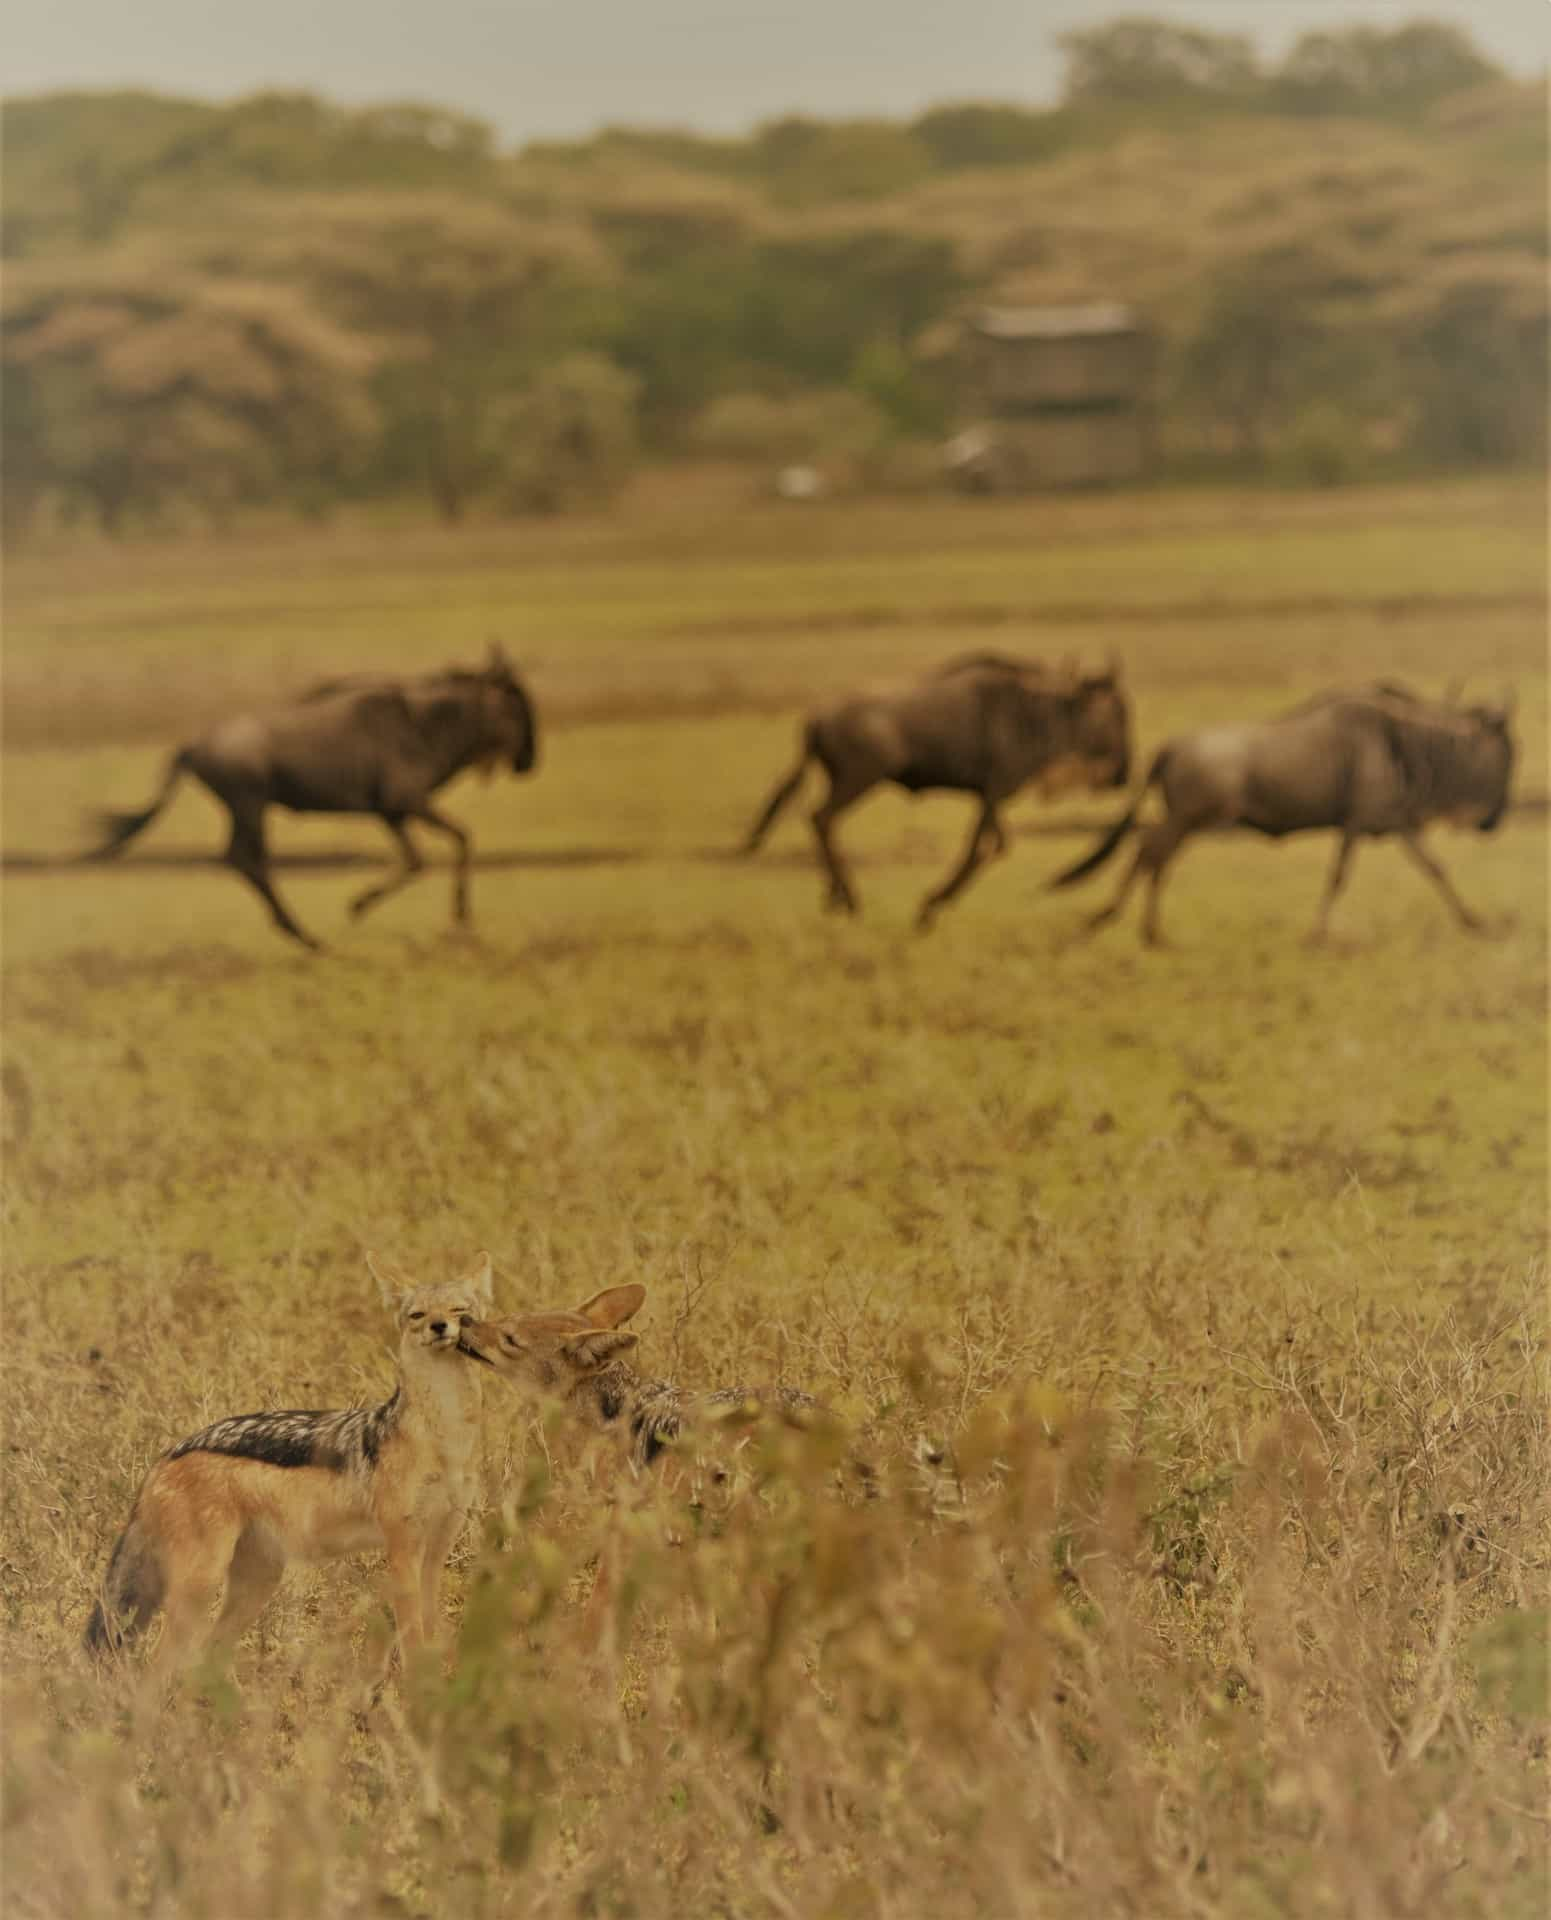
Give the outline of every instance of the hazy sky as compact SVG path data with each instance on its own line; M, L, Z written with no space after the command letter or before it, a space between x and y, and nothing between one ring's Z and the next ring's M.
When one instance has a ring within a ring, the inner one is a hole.
M1153 6L1142 0L684 0L242 0L52 0L11 9L0 70L8 94L66 87L138 86L220 99L267 86L315 90L349 103L411 98L463 108L491 121L507 140L587 132L604 123L677 124L731 132L781 112L901 114L943 100L982 98L1049 101L1063 68L1053 35L1134 12L1252 33L1273 53L1303 30L1362 22L1394 25L1421 14L1466 24L1486 53L1521 74L1543 70L1551 47L1551 0L1189 0Z

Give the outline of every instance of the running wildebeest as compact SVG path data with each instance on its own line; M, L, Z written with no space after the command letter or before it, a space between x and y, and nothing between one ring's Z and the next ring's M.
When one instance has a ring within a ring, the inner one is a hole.
M1310 939L1322 942L1358 838L1396 835L1415 864L1434 882L1465 928L1483 925L1458 896L1442 867L1420 842L1421 831L1430 820L1446 817L1486 832L1496 828L1506 808L1514 758L1511 695L1497 706L1462 707L1425 701L1402 688L1385 686L1323 694L1268 722L1200 731L1168 741L1154 757L1131 808L1089 855L1049 883L1060 888L1086 877L1109 859L1135 824L1148 789L1159 787L1167 810L1162 821L1144 830L1134 862L1112 901L1088 922L1095 929L1117 916L1139 877L1150 881L1142 934L1148 945L1159 945L1158 899L1165 871L1187 838L1205 829L1244 825L1274 838L1306 830L1334 829L1341 837Z
M1125 786L1130 766L1130 714L1117 665L1086 676L990 653L957 659L909 688L853 694L811 716L804 725L799 762L773 793L744 845L753 854L802 781L810 761L818 761L829 777L829 791L810 819L829 880L828 906L855 913L857 898L831 834L836 819L879 782L889 781L913 792L936 789L974 793L981 803L963 858L948 878L922 902L916 923L924 931L938 909L965 886L985 858L1005 852L1006 840L997 808L1036 778L1049 792L1077 784L1095 789Z
M448 669L407 680L368 677L324 683L272 713L229 719L173 755L154 801L141 812L106 812L99 817L107 839L89 858L114 856L159 814L185 771L200 780L229 811L233 827L224 859L263 897L279 929L311 948L319 944L298 925L273 889L264 832L264 811L273 804L298 812L370 813L382 818L397 843L399 863L387 878L363 890L349 905L354 918L404 886L423 869L423 860L409 832L409 822L420 821L446 835L456 847L453 905L459 923L469 919L470 836L431 804L431 795L464 769L508 764L516 775L532 771L537 757L537 720L524 686L499 646L493 646L486 667L476 671Z

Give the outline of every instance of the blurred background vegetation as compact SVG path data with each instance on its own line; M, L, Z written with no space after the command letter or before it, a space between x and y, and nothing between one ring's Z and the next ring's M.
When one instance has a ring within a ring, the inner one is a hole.
M1507 78L1457 28L1430 23L1308 34L1269 66L1247 38L1132 17L1065 38L1066 86L1059 105L947 104L910 121L779 119L738 140L631 128L503 152L486 124L424 105L348 110L311 95L263 94L221 106L142 93L61 94L6 102L3 124L6 274L3 415L7 531L87 520L109 531L278 503L320 518L344 502L416 498L450 520L479 511L550 512L607 499L638 461L695 454L771 466L814 460L842 484L878 489L926 484L939 438L957 424L956 317L978 303L1134 301L1157 334L1158 470L1331 484L1379 473L1538 463L1546 453L1546 125L1541 88Z

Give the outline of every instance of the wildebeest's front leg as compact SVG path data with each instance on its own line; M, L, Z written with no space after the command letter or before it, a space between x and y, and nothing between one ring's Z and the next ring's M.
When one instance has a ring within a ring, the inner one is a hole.
M448 836L453 842L456 850L453 901L454 919L464 924L470 919L469 882L471 844L466 831L426 802L413 810L412 816Z
M969 881L986 856L983 850L988 839L994 841L997 853L1005 847L1005 837L993 801L988 797L982 797L982 802L964 854L958 866L945 882L922 902L917 918L917 930L924 932L928 930L939 907L956 896Z
M384 815L384 821L397 843L400 857L398 866L386 879L365 889L350 902L349 911L352 918L359 918L380 901L401 889L422 871L424 862L408 831L402 815Z
M318 951L320 943L302 929L282 903L269 877L268 856L263 827L263 806L226 800L234 824L225 859L264 899L277 926L305 946Z
M1342 832L1336 855L1328 876L1325 890L1314 928L1309 937L1310 944L1321 944L1327 939L1329 918L1334 902L1343 888L1348 874L1351 857L1355 849L1355 836L1347 832Z
M1422 845L1418 834L1415 830L1401 834L1401 843L1413 861L1434 883L1454 912L1462 926L1473 931L1481 931L1485 922L1467 906L1456 892L1443 867Z

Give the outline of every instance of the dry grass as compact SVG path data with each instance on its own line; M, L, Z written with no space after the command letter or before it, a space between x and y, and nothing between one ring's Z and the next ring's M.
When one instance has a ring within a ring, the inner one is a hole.
M879 799L848 825L869 917L830 924L797 825L757 864L715 863L790 750L790 721L753 713L563 729L539 779L457 793L491 862L476 881L477 939L447 939L443 876L341 934L348 875L326 865L283 874L298 911L338 941L322 962L284 950L230 877L153 859L215 844L191 799L137 863L8 875L5 1121L4 1901L20 1920L137 1913L161 1920L726 1914L913 1920L922 1915L1539 1915L1547 1875L1544 820L1440 844L1497 937L1465 941L1391 852L1364 853L1331 955L1298 950L1329 850L1223 841L1191 853L1169 897L1178 953L1146 960L1129 933L1072 945L1081 900L1034 892L1067 850L1027 840L922 943L904 937L910 907L963 829L953 803ZM449 1620L457 1657L357 1719L357 1682L385 1620L374 1567L355 1561L291 1580L225 1679L143 1725L75 1653L93 1582L155 1451L223 1412L367 1399L387 1382L387 1330L359 1258L366 1241L427 1272L489 1244L503 1305L565 1304L626 1277L648 1283L641 1362L692 1384L787 1376L833 1400L883 1482L875 1501L835 1498L829 1456L787 1435L671 1548L650 1480L601 1505L584 1445L539 1407L491 1398L488 1514L455 1555ZM1442 680L1456 615L1350 606L1339 615L1133 625L1143 742L1190 715L1255 710L1343 666ZM634 626L592 627L600 584L584 570L550 608L576 694L603 699L632 647L652 649L669 696L699 669L667 636L723 614L768 617L755 577L797 610L905 601L894 552L864 515L849 559L793 551L768 577L724 551L675 599L648 554L609 562ZM80 803L135 798L154 758L141 746L11 755L7 845L67 846ZM764 638L720 655L756 708L794 664L834 679L952 635L927 627L834 629L778 660ZM1106 599L1168 572L1199 599L1234 542L1129 541L1102 503L1072 533L1108 528ZM183 633L193 674L265 673L261 652L206 658L177 615L205 560L162 549L130 642ZM1538 613L1499 606L1464 636L1517 674L1530 715L1543 713ZM465 651L480 581L392 628L402 658ZM1041 588L1007 521L977 590L1009 602ZM1322 591L1356 572L1345 534L1292 506ZM586 1566L602 1550L623 1572L601 1648L584 1644ZM1367 507L1458 557L1473 535L1413 502ZM342 571L324 561L329 634L373 632ZM81 582L79 641L101 648L120 578ZM24 582L19 666L41 669L45 584ZM300 823L288 848L370 850L373 834ZM966 555L941 535L935 604L963 604ZM1432 593L1483 590L1433 551ZM1533 741L1524 779L1544 790L1544 742Z

